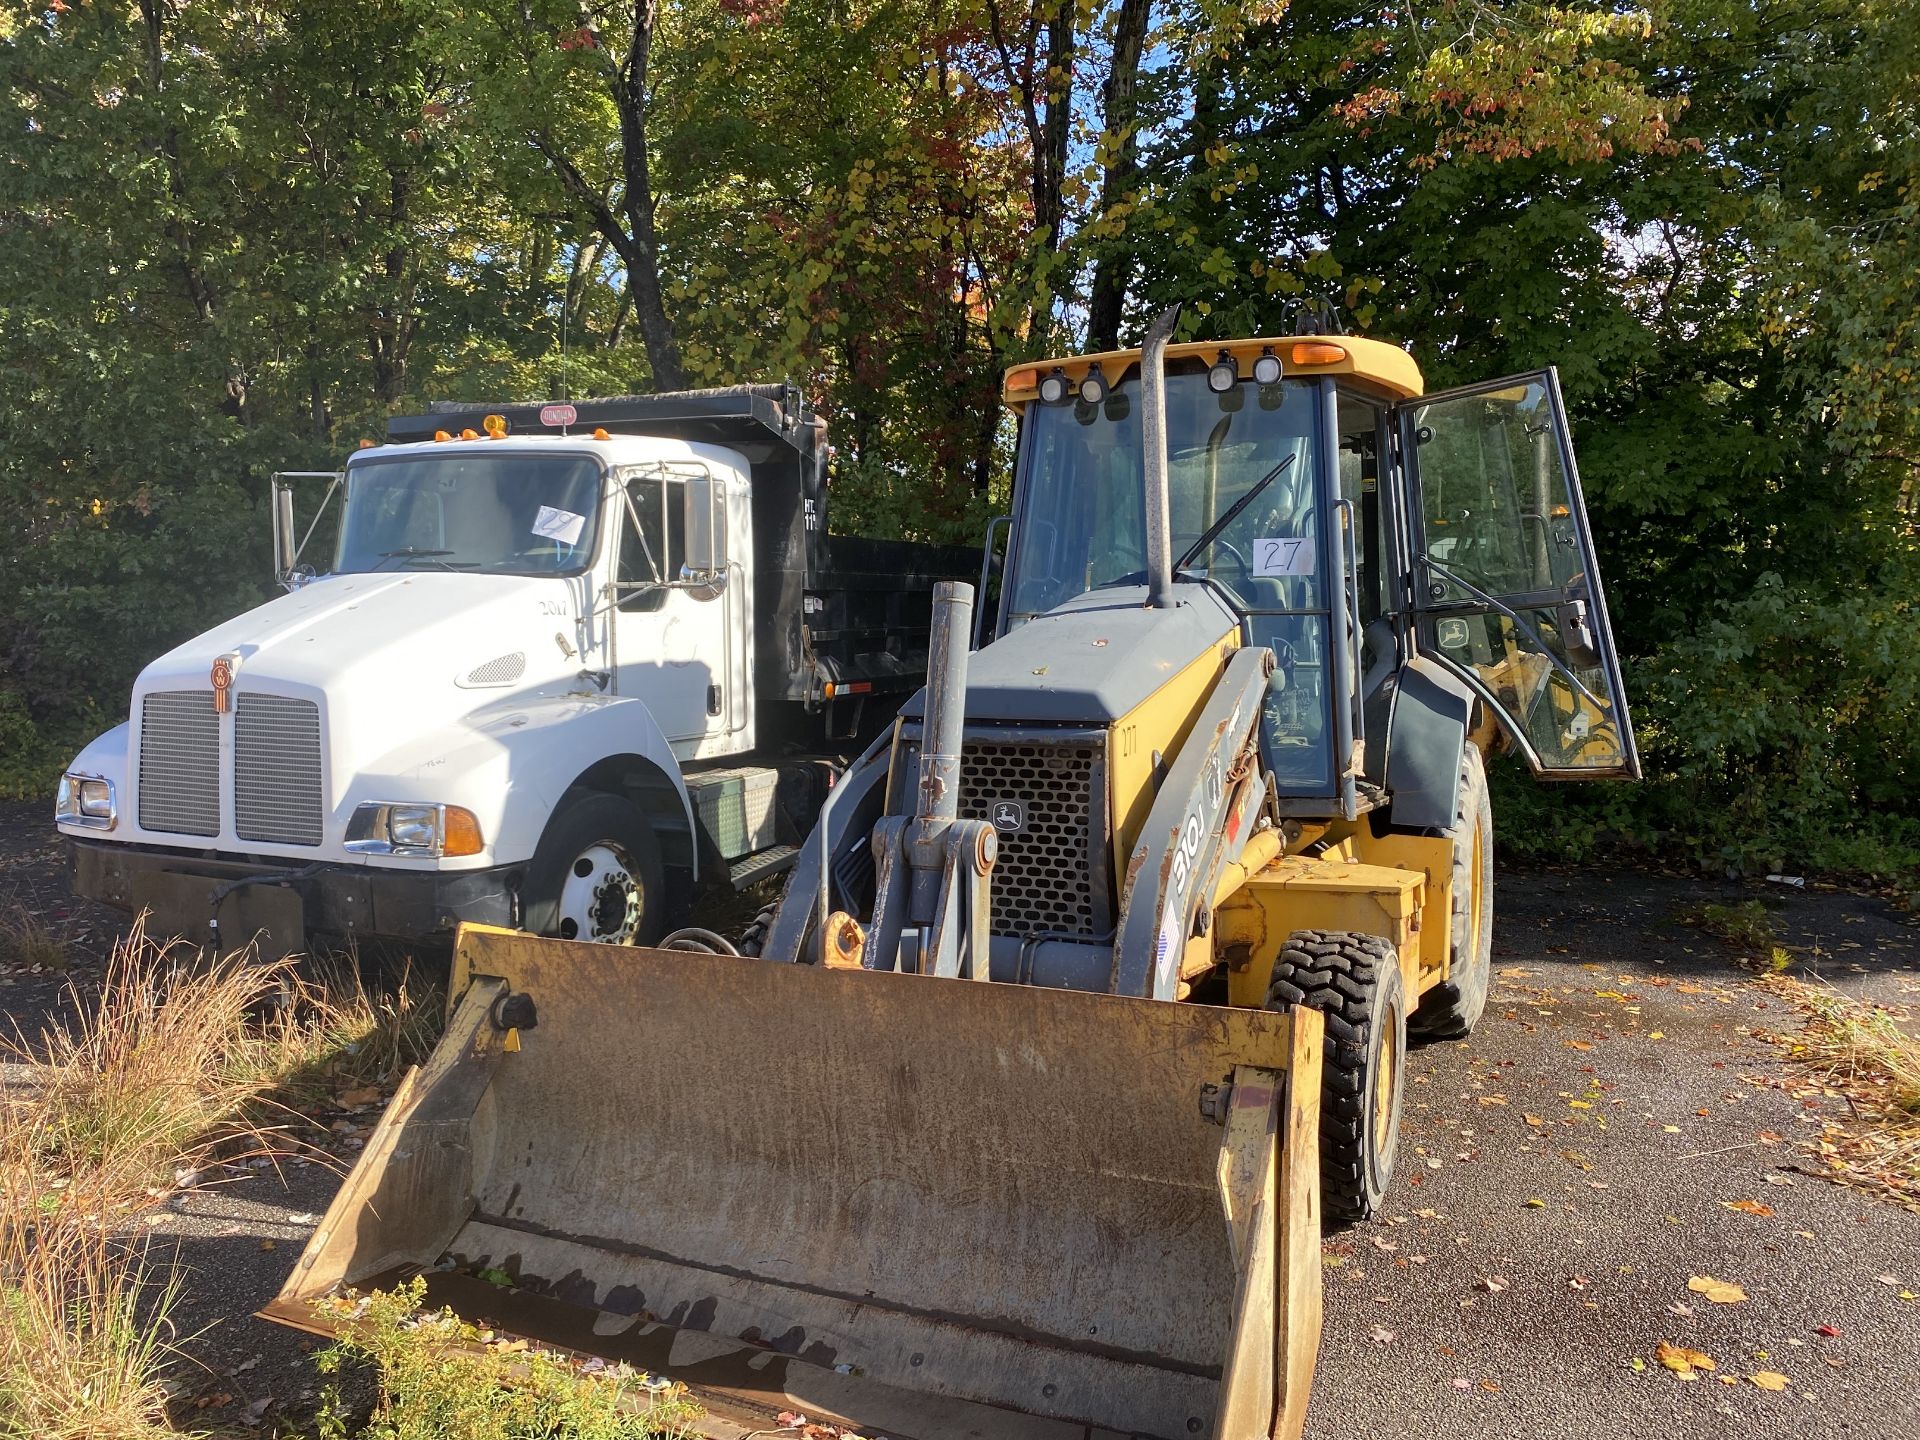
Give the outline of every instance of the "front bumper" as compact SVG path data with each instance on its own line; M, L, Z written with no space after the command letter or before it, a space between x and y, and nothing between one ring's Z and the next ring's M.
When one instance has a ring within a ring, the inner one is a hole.
M517 926L524 864L454 872L406 871L324 862L308 865L223 859L199 854L69 837L69 876L76 893L129 912L149 911L148 933L159 941L175 937L232 950L253 943L266 958L304 951L310 934L342 940L363 937L413 941L449 940L461 921Z

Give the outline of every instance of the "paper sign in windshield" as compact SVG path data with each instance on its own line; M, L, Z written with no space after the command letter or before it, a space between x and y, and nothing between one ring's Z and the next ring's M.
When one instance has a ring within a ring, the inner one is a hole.
M583 515L554 507L541 505L531 528L533 534L550 538L569 546L577 544L583 528L585 519Z
M1312 537L1295 538L1257 538L1254 542L1253 572L1256 576L1273 577L1303 577L1315 574L1316 566L1315 546Z

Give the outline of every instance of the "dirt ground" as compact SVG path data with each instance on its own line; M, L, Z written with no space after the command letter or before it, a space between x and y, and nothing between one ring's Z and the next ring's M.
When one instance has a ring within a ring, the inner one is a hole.
M1670 1440L1673 1435L1911 1440L1920 1433L1920 1214L1824 1179L1815 1148L1825 1124L1848 1122L1848 1102L1797 1073L1771 1034L1797 1031L1799 1015L1756 982L1733 948L1683 921L1706 903L1764 902L1796 973L1896 1007L1920 1005L1920 927L1884 901L1838 891L1635 871L1502 869L1497 885L1494 1000L1471 1041L1428 1045L1411 1053L1399 1172L1385 1217L1326 1239L1326 1322L1307 1433L1321 1440L1414 1436L1594 1436ZM274 1292L336 1182L321 1164L255 1171L180 1192L154 1210L149 1228L175 1245L184 1273L183 1347L201 1369L180 1375L202 1425L298 1429L319 1390L303 1338L249 1317ZM66 980L84 980L116 932L117 916L70 901L44 807L0 807L0 906L26 906L69 936L73 975L0 973L0 1015L31 1029L61 1011ZM1706 1353L1719 1369L1687 1381L1655 1362L1661 1341ZM1746 1298L1720 1304L1688 1286L1695 1276L1735 1284ZM1782 1374L1787 1388L1769 1392L1745 1377Z

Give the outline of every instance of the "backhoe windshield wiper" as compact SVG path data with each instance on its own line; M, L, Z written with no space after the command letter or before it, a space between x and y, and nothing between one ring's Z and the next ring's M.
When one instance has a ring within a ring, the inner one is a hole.
M1213 543L1259 494L1288 469L1297 457L1290 453L1236 500L1181 556L1172 567L1176 574L1184 569Z

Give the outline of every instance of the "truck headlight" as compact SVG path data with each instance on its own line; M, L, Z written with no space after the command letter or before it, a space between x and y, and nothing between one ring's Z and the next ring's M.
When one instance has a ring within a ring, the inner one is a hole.
M483 837L476 815L461 806L419 802L370 802L359 805L350 820L344 848L359 853L436 857L478 854L483 848Z
M114 785L109 779L67 772L59 782L56 805L56 820L95 829L110 830L117 824L117 806Z

